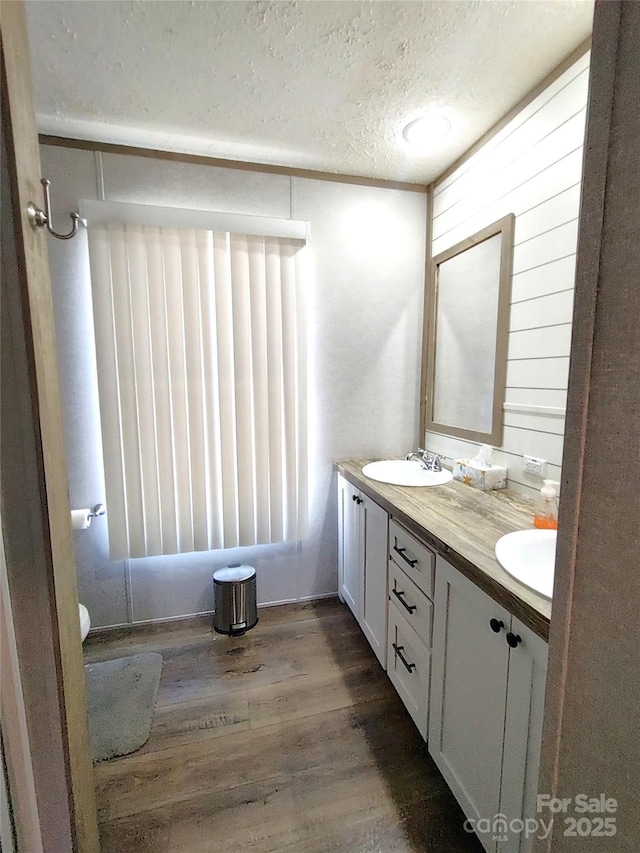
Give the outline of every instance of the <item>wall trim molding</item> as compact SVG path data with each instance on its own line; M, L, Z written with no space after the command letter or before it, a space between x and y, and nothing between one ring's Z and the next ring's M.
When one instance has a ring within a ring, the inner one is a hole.
M556 417L560 418L564 418L567 410L563 407L555 407L541 406L526 404L520 404L505 402L502 409L507 412L534 414Z
M92 628L87 636L86 643L88 647L94 642L106 639L112 639L115 632L125 633L133 629L141 633L152 633L158 629L167 630L183 627L188 623L196 624L211 620L214 610L209 610L194 614L189 614L172 617L162 617L157 619L143 620L136 622L120 623Z
M339 183L382 188L426 194L428 189L426 185L399 181L348 175L276 165L219 158L160 149L155 149L67 137L39 134L39 141L41 145L91 151L103 153L133 156L199 165L204 165L230 169Z

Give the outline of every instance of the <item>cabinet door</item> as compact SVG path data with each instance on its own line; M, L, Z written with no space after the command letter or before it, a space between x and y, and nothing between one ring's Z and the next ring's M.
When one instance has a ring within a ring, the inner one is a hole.
M387 651L387 564L388 542L388 514L367 496L362 495L360 509L363 519L364 548L364 572L360 623L363 631L382 666L386 669Z
M469 820L492 818L499 812L504 729L506 708L509 650L505 637L511 621L511 615L439 556L437 560L430 707L429 750ZM496 851L496 843L491 834L477 833L486 850ZM489 623L493 618L504 625L496 634Z
M388 664L387 671L390 679L410 714L423 738L426 739L428 726L428 698L430 667L430 653L426 646L418 636L394 603L389 602Z
M359 495L357 490L347 481L342 477L338 475L339 523L339 551L338 558L339 580L339 594L341 599L347 603L356 618L360 622L362 575L363 570L362 545L362 523L363 519L359 504L355 500Z
M511 621L511 632L521 639L519 644L510 651L503 759L502 789L500 811L509 822L514 819L536 818L538 783L545 691L548 647L544 641L514 617ZM533 838L527 838L525 833L506 833L498 845L499 853L529 853L533 845Z

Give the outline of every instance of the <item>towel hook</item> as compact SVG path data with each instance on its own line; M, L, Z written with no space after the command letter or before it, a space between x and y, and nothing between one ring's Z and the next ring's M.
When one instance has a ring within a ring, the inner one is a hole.
M72 221L72 228L70 232L66 234L57 233L53 228L51 219L50 186L51 182L46 179L41 179L41 183L44 191L44 210L37 207L33 202L29 202L27 209L27 213L31 226L35 231L41 228L46 227L49 233L54 237L61 240L66 240L72 238L76 233L80 223L86 224L81 218L79 214L74 212L70 214Z

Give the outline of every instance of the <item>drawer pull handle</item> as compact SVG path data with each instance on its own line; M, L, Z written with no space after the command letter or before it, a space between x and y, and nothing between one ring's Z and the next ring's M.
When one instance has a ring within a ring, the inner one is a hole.
M416 663L409 663L406 659L402 653L404 649L404 646L399 646L395 643L392 643L395 653L400 659L409 673L411 673L416 667Z
M522 640L521 636L515 634L510 631L507 633L506 638L507 643L510 647L515 649L519 644Z
M492 618L489 623L491 628L495 633L499 633L504 627L504 622L495 618Z
M393 549L406 563L412 567L416 566L419 560L417 559L412 560L405 555L406 549L405 547L398 547L397 540L393 547Z
M404 591L398 591L395 587L392 591L393 594L406 610L411 614L417 609L417 605L410 605L401 597L405 595Z

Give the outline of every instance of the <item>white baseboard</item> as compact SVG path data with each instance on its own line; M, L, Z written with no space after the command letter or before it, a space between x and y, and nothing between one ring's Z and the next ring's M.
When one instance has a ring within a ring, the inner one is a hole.
M288 599L259 603L258 605L258 609L284 605L304 603L312 601L338 597L338 591L337 591L333 592L316 595L307 596L295 599Z
M198 618L213 617L214 610L208 610L199 612L167 617L160 617L152 619L135 621L102 626L96 625L92 627L89 633L89 637L96 633L103 631L107 631L139 626L159 624L168 624ZM258 603L258 609L266 608L284 605L306 603L312 601L338 597L337 589L335 592L306 596L297 598L278 600Z

